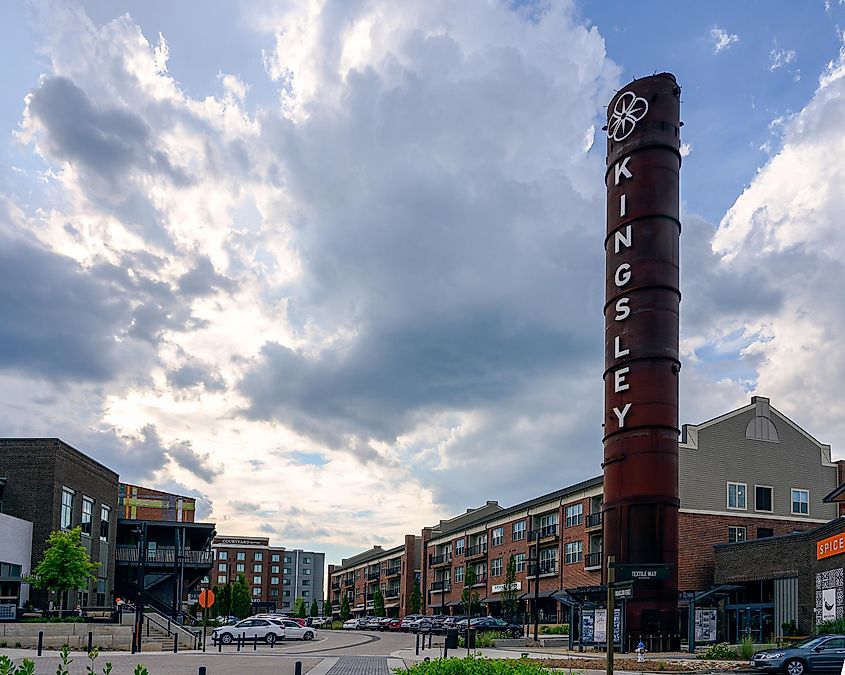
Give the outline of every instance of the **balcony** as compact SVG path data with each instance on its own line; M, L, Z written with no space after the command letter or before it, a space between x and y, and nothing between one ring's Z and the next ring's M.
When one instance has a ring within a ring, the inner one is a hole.
M449 580L435 580L432 584L430 589L432 593L439 592L447 592L451 590L451 584Z
M383 575L388 578L401 575L401 564L385 568Z
M333 580L332 583L331 587L333 591L337 591L339 590L341 585L339 580Z
M587 553L584 559L585 569L589 570L592 569L601 569L602 565L602 551L600 550L597 552Z
M346 587L350 586L354 586L354 578L350 577L348 578L344 578L342 581L342 586Z
M174 565L177 560L175 547L159 547L146 550L145 563L152 566L159 565ZM211 565L213 561L213 550L184 550L180 553L179 560L187 565ZM117 545L115 549L115 560L119 563L130 563L139 564L139 551L137 546L129 546Z
M486 543L482 543L474 546L468 547L465 550L465 558L470 559L478 557L486 556L488 548Z
M537 541L557 540L559 536L558 524L547 525L531 531L529 534L529 539Z
M393 588L389 588L385 589L384 595L386 599L389 599L398 597L400 593L400 588L397 586Z
M587 514L585 521L585 528L588 529L599 527L603 524L603 513L599 511L599 512Z
M377 569L373 571L368 571L366 574L366 579L369 581L378 580L380 577L380 573Z
M451 553L444 553L436 555L429 555L429 563L432 567L440 565L444 565L450 563L452 559Z
M478 576L477 575L475 584L473 584L473 587L482 586L486 586L487 584L488 578L486 574L483 576Z
M553 575L558 573L557 560L551 560L549 561L540 561L539 568L540 576ZM529 568L528 578L533 578L536 576L535 571L535 566L533 563Z

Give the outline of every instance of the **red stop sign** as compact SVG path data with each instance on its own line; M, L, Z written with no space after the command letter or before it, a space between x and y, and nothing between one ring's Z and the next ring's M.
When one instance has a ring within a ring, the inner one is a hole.
M199 604L203 609L211 607L215 601L215 596L212 590L203 590L199 596Z

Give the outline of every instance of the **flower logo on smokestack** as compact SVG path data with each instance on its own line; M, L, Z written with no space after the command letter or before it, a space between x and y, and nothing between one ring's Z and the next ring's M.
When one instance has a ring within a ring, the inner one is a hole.
M643 118L648 111L648 102L642 98L629 91L621 95L617 100L612 113L608 129L608 136L617 142L626 139L634 129L637 122Z

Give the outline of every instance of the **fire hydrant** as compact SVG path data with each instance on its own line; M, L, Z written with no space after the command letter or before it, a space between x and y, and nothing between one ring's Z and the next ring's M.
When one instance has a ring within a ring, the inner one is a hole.
M641 639L635 650L637 654L637 662L641 663L644 662L644 655L647 650L644 644Z

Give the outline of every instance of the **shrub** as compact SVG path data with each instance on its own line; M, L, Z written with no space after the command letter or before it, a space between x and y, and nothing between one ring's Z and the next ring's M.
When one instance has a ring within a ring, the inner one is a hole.
M736 650L727 643L718 643L709 645L699 658L711 660L734 660L738 658L738 654Z
M840 634L845 632L845 618L838 618L819 622L816 626L815 630L817 634Z
M753 640L749 637L744 637L739 646L739 653L742 659L747 660L751 659L756 650Z
M545 625L541 626L541 633L548 635L569 635L569 624L562 624L560 625Z
M550 671L538 664L530 661L515 659L493 660L477 656L471 656L464 658L438 659L426 662L419 662L406 671L400 668L393 671L397 675L403 674L414 675L548 675Z

